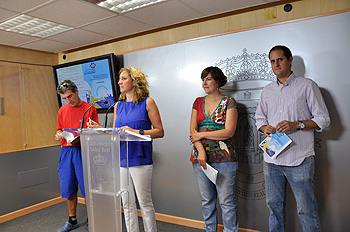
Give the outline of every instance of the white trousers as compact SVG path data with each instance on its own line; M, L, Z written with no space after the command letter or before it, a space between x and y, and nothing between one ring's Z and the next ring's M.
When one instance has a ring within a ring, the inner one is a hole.
M151 193L151 182L153 169L153 165L143 165L145 166L129 167L129 177L127 168L121 168L121 189L128 189L127 193L122 194L122 200L123 204L125 221L128 232L139 232L138 219L136 204L135 199L135 190L140 207L142 215L145 232L156 232L157 230L155 216L155 212L152 200ZM126 187L129 185L129 188Z

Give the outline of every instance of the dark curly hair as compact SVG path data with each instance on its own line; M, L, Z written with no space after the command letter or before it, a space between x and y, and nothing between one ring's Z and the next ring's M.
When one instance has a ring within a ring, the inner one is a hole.
M75 93L77 89L77 87L75 83L70 80L64 80L58 85L57 89L57 93L59 94L63 94L68 90L70 90Z
M220 68L212 66L211 66L204 69L201 74L201 78L202 80L210 73L213 78L217 83L219 88L223 86L227 83L227 78L224 74Z

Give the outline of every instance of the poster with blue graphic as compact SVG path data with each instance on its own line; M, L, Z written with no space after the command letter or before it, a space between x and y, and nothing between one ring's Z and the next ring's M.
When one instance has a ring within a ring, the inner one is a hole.
M68 79L72 81L77 85L80 99L87 102L91 104L95 104L95 108L107 108L114 104L113 92L111 80L114 80L111 76L108 59L104 59L100 60L96 60L92 62L88 62L84 63L57 69L57 73L58 83L64 80ZM62 100L62 105L66 104L66 101ZM109 103L102 103L106 101Z
M276 131L273 135L272 133L271 136L265 138L259 145L260 148L269 156L273 159L275 159L277 156L279 154L293 141L284 133Z

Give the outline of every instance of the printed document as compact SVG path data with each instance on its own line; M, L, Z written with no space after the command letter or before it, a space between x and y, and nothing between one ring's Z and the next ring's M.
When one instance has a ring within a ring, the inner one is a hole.
M275 159L279 153L280 154L292 141L285 133L279 132L276 129L276 132L270 136L265 138L259 145L260 148L269 156L273 159Z
M217 177L218 171L211 166L207 163L206 164L207 169L205 169L202 167L203 172L204 172L209 179L215 184L216 184Z

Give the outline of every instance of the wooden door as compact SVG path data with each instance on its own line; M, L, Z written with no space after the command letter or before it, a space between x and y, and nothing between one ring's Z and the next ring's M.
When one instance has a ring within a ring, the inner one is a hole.
M0 131L0 153L6 153L25 149L25 118L24 113L23 90L23 79L20 73L20 69L19 64L14 63L2 62L0 61Z
M48 146L59 145L59 142L55 141L54 139L58 109L58 102L55 83L53 75L53 71L51 66L27 65L21 64L21 72L23 73L24 81L25 111L26 129L27 127L26 136L27 149L39 148Z

